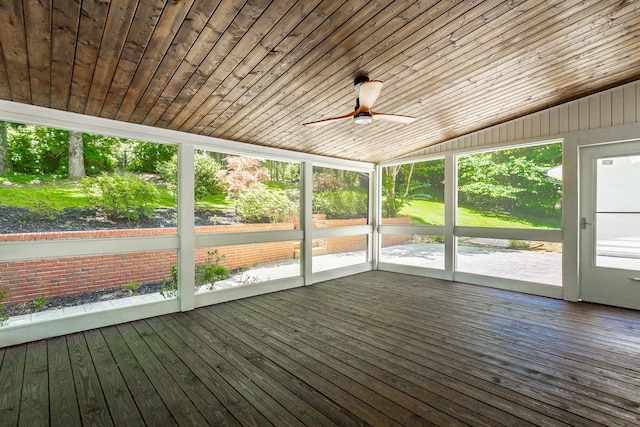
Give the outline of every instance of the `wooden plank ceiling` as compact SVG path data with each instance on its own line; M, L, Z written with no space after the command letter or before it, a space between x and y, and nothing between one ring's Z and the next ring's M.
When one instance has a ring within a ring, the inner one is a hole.
M379 162L566 101L640 78L640 2L623 0L518 0L500 1L250 0L1 0L0 5L0 99L261 145L348 159ZM354 77L363 72L386 84L374 108L378 111L418 117L410 126L377 122L359 126L349 120L311 129L300 123L349 113L355 107Z

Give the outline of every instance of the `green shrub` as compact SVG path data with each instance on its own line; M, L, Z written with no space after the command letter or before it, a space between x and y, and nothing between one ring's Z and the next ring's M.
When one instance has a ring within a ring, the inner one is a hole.
M273 223L286 221L290 219L291 215L297 212L298 205L289 199L285 191L278 189L270 189L262 184L253 184L245 191L239 194L236 198L236 212L244 221L251 222L269 222Z
M37 198L32 201L29 205L29 219L33 221L54 221L56 216L58 212L55 208L53 201L43 198Z
M209 285L209 290L213 290L214 283L229 277L229 269L220 263L224 259L224 255L218 255L218 250L207 252L207 257L203 263L195 265L194 284L195 292L202 286ZM172 264L170 267L171 271L171 276L165 279L165 283L159 293L165 298L176 297L178 293L178 270L176 265Z
M359 217L366 216L368 212L368 198L365 192L350 190L334 191L328 190L313 194L313 209L314 213L322 214L326 214L328 218L340 218Z
M224 259L224 255L218 255L218 250L213 251L207 252L207 257L203 263L195 265L195 285L196 289L207 284L211 287L218 281L223 280L229 277L229 269L220 263Z
M105 213L107 217L111 219L126 218L130 220L138 220L141 214L148 217L153 216L153 210L159 198L159 193L153 184L131 174L115 174L111 175L104 173L96 177L82 179L81 185L90 203Z
M382 200L382 218L388 218L397 217L404 206L408 203L407 199L400 197L390 197L388 196Z
M225 192L220 180L215 176L222 170L222 165L209 155L201 153L196 153L194 160L194 192L195 200L199 201L210 195L217 195ZM177 154L172 156L170 160L161 163L158 167L161 176L168 184L169 191L176 195L178 171Z
M1 290L0 291L0 326L4 326L6 325L8 320L8 316L4 316L4 308L2 303L1 302L4 298L6 294L8 291L5 289Z

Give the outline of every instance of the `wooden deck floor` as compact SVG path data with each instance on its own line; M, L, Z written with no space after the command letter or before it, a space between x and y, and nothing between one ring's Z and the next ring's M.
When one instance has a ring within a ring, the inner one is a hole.
M577 304L475 286L384 272L370 272L311 286L52 339L0 349L0 425L76 425L161 426L180 425L311 426L518 425L640 425L640 312L588 304Z

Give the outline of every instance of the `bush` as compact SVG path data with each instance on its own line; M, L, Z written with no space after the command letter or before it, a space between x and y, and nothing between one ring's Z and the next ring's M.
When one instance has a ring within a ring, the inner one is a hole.
M229 197L233 198L246 191L254 184L267 182L271 179L268 172L264 165L264 160L246 156L231 156L224 159L227 164L227 168L218 172L216 176L227 190Z
M313 180L313 192L319 193L326 191L332 191L345 190L346 186L334 173L330 172L322 172L314 175Z
M326 214L328 218L345 218L366 216L368 212L368 203L367 194L363 192L353 190L333 191L328 190L318 193L314 193L313 198L313 212L319 214Z
M141 214L148 217L152 216L154 208L159 198L159 192L152 184L131 174L115 174L111 175L104 173L97 177L85 178L81 181L82 188L90 203L94 204L97 208L104 211L107 217L111 219L126 218L130 220L138 220Z
M382 218L388 218L397 217L404 206L408 203L407 199L400 197L390 197L388 196L382 200Z
M218 255L218 250L207 252L207 257L203 263L195 265L194 284L195 291L198 291L201 286L208 285L209 290L213 290L215 283L228 278L230 274L228 268L221 264L225 257L224 255ZM164 283L160 291L161 295L165 298L170 298L178 296L178 270L176 264L170 265L171 276L166 278Z
M223 193L225 191L221 184L221 181L217 177L218 172L222 170L222 165L213 158L206 154L196 153L194 161L194 190L195 200L199 201L210 195L215 195ZM170 160L159 164L158 169L162 177L168 184L169 191L176 195L178 173L177 154L174 154Z
M288 220L292 214L297 212L298 206L296 203L289 199L285 191L277 189L268 189L264 184L253 184L245 191L236 197L236 213L244 220L248 222L282 222Z
M8 291L4 289L0 291L0 326L6 326L9 317L4 315L4 309L3 305L1 301L3 300L5 296Z

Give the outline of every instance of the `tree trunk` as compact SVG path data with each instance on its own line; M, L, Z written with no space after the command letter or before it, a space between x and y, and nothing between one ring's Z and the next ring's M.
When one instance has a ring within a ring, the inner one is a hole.
M406 186L405 191L403 197L404 198L406 199L410 190L410 185L412 176L414 169L415 163L411 163L410 165L410 169L408 174L406 182Z
M10 170L10 166L8 156L8 143L7 126L6 122L0 121L0 175L8 173Z
M68 174L69 179L78 180L86 176L84 164L83 145L83 132L70 131L69 138L69 151Z

